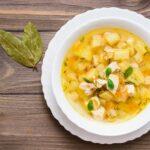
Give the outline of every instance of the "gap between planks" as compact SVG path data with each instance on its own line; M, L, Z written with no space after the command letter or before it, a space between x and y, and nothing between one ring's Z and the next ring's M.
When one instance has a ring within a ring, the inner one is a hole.
M5 96L6 95L43 95L43 93L41 92L37 93L0 93L0 95L4 96L3 95Z

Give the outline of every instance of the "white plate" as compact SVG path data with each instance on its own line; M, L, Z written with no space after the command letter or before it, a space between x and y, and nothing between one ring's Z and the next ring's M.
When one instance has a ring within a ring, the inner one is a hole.
M55 42L57 38L57 41L62 41L62 39L59 39L59 35L63 33L65 35L67 35L67 31L69 34L69 30L65 31L64 30L65 26L69 27L72 23L77 24L75 23L81 21L85 22L87 18L93 18L93 20L98 18L109 17L120 17L129 18L127 19L133 21L138 21L139 24L143 25L148 28L149 26L150 28L150 21L143 16L131 11L122 9L114 8L103 8L101 9L97 9L88 11L82 14L76 16L65 24L56 34L49 44L48 48L43 61L42 70L42 76L41 80L43 87L44 96L46 100L48 106L51 110L54 116L65 129L69 131L73 134L79 137L84 140L89 141L96 143L107 144L118 143L122 143L127 141L132 140L140 136L149 131L150 127L150 124L148 124L142 128L136 131L126 135L124 135L117 137L107 137L95 135L85 131L78 127L74 124L69 121L60 109L57 104L54 96L52 92L51 81L51 74L52 64L55 54L56 50L56 46L58 50L59 48L59 44ZM52 63L47 63L48 61Z

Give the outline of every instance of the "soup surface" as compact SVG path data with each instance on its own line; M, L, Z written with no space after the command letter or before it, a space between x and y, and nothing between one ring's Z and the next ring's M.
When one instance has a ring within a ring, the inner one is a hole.
M150 51L148 46L141 38L134 34L123 29L117 28L98 28L90 31L80 37L76 40L68 51L64 60L62 67L62 86L65 94L68 100L74 109L79 112L83 116L92 118L96 120L101 120L109 122L120 121L132 118L134 116L144 109L150 102Z

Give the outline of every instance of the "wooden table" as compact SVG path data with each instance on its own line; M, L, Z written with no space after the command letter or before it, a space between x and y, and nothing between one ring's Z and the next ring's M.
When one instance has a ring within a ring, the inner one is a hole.
M44 100L40 81L42 60L38 66L38 72L33 71L18 64L8 57L0 47L0 150L39 150L37 149L44 150L48 149L53 150L92 150L117 150L115 149L123 150L127 149L138 150L150 150L150 135L149 133L140 138L125 144L116 144L111 146L107 145L92 144L92 143L83 141L67 132L53 117ZM37 25L43 39L45 45L44 50L46 50L49 41L60 27L69 19L75 15L97 7L109 7L113 6L123 8L127 8L138 12L149 18L150 16L150 0L0 0L0 28L11 32L17 35L22 35L23 26L29 21L31 21Z

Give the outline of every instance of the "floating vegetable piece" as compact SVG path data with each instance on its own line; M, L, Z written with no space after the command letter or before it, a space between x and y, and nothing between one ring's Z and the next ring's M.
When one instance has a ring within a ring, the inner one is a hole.
M107 77L113 72L120 69L120 67L119 67L117 62L115 61L113 62L111 62L107 67L105 71L106 77Z
M134 46L135 50L140 54L143 55L147 52L146 47L146 46L143 42L139 41L137 41Z
M129 56L130 52L129 49L118 49L117 51L117 48L114 52L114 60L116 60L121 61L126 60L130 58L130 54Z
M92 83L89 79L85 78L83 78L84 81L88 83Z
M127 84L126 86L128 94L130 95L128 96L134 96L135 92L135 86L132 84Z
M108 79L108 85L109 89L112 89L110 90L114 89L114 84L112 80L110 79Z
M108 90L114 94L115 94L118 88L119 84L119 77L117 75L113 74L112 73L109 77L107 84L107 86Z
M87 105L88 110L91 111L94 109L93 102L94 101L90 100Z
M114 61L110 63L107 68L111 68L112 72L113 72L120 69L120 67L119 67L117 62L115 61Z
M103 45L104 44L102 39L101 35L93 35L92 40L92 47L98 47Z
M129 37L126 42L128 45L133 46L134 46L135 41L133 37Z
M98 97L96 96L95 96L91 98L91 100L93 103L93 109L95 110L99 108L100 106L100 101Z
M144 81L145 86L146 85L150 85L150 76L145 76Z
M101 88L103 86L107 83L107 81L102 79L97 79L95 80L94 81L95 85L97 88Z
M127 68L124 73L124 77L127 78L131 75L133 71L133 66L132 68L131 66Z
M36 28L32 23L28 23L25 28L24 31L25 31L24 35L22 39L17 37L9 32L3 31L5 30L0 30L0 46L3 47L3 48L8 55L17 62L27 67L32 67L34 68L39 61L42 55L42 50L43 46L42 41L38 32L36 29Z
M79 88L83 90L84 90L85 94L90 95L95 91L95 85L92 83L82 82L81 84L80 82Z
M108 44L112 46L118 43L120 39L120 37L118 33L109 32L105 32L104 35L104 37Z
M93 117L97 120L104 120L106 111L104 107L102 106L97 110L92 111L92 113Z
M129 81L135 84L136 85L144 84L145 81L143 80L145 80L144 77L144 76L141 70L139 69L141 68L134 68L133 72L132 73L127 79L127 81Z
M108 77L111 73L112 72L111 68L108 67L105 71L106 77Z

